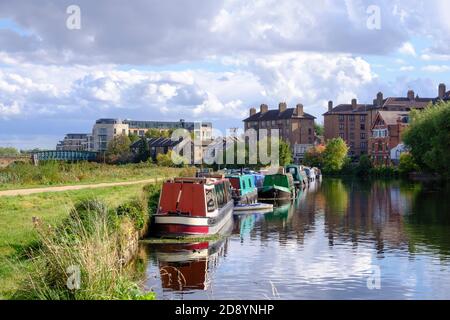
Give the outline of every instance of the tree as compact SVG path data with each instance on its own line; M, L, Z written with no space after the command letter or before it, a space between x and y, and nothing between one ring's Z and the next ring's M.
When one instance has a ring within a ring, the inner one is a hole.
M136 156L136 161L141 162L145 162L149 160L150 156L150 150L148 142L146 137L142 137L139 142L138 148L138 152Z
M410 173L417 171L419 171L419 168L415 162L413 156L408 153L404 153L400 155L400 159L399 166L398 168L401 175L406 176Z
M128 136L130 140L131 144L132 144L140 139L138 135L130 132Z
M323 136L324 134L324 126L320 124L315 123L314 125L315 131L316 136Z
M279 165L284 167L284 166L289 164L292 163L292 159L293 159L291 150L289 144L288 144L280 139L279 146Z
M12 155L18 155L20 154L18 150L12 147L0 147L0 154L1 156Z
M371 171L373 167L372 163L368 155L362 155L360 158L358 166L356 168L356 174L361 177L365 177L369 176Z
M422 111L415 110L411 112L411 122L409 128L404 132L403 137L404 142L409 148L415 163L423 170L437 173L450 179L450 103L442 102L435 106L429 107Z
M108 144L106 155L108 162L116 163L116 162L120 163L124 163L130 161L131 157L131 153L130 149L131 141L127 135L118 135L113 138Z
M162 138L160 137L166 138L170 138L173 132L173 130L169 129L160 130L152 128L153 129L149 129L145 134L146 137L149 138Z
M323 157L325 149L325 146L321 145L319 145L308 149L305 154L303 162L306 165L311 167L315 167L322 168L323 166Z
M324 160L323 159L324 164L323 167L324 171L329 172L336 172L340 171L343 167L346 161L349 148L348 147L345 142L342 138L336 138L328 141L325 150L323 154Z

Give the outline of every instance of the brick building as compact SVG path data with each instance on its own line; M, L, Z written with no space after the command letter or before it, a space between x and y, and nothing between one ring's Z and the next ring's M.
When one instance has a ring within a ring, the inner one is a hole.
M324 136L325 142L334 138L341 137L346 142L350 149L349 155L357 158L364 154L369 154L369 139L371 135L371 131L379 111L408 112L414 109L423 109L432 103L442 100L448 99L450 95L446 90L445 84L440 84L438 90L438 98L421 98L415 94L413 90L408 90L406 97L392 97L384 98L383 93L379 92L371 104L359 104L355 98L350 104L343 104L333 107L333 102L329 101L328 110L324 115Z
M391 150L399 146L402 140L401 135L409 123L409 112L387 111L379 111L371 128L371 134L369 138L369 155L374 165L391 165Z
M279 134L281 139L289 144L293 153L295 161L300 161L302 157L301 150L305 150L309 147L314 145L315 136L314 131L314 122L316 118L309 114L304 112L304 108L302 104L298 104L295 108L287 108L287 104L283 102L279 104L278 109L269 110L268 106L265 104L260 105L260 111L257 113L255 108L251 108L250 111L249 117L244 120L245 130L252 129L258 130L261 129L279 129Z

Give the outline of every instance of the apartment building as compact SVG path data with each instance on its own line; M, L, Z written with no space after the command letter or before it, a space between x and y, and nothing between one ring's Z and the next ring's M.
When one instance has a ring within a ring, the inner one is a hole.
M93 151L100 152L106 151L108 143L115 136L123 134L135 134L141 137L143 137L148 130L155 129L162 131L167 130L185 129L194 133L195 137L200 139L203 141L210 141L212 138L212 123L208 122L187 122L183 120L176 122L150 121L124 120L116 119L98 119L93 128Z
M369 154L369 139L371 135L371 131L379 111L409 112L414 109L423 109L429 105L438 101L448 99L450 95L446 90L445 84L440 84L438 90L438 98L422 98L415 94L414 90L409 90L405 97L392 97L384 98L383 93L379 92L371 104L359 104L356 99L353 99L350 104L343 104L333 107L333 103L331 100L328 105L328 111L324 115L324 134L325 142L334 138L340 137L346 142L349 147L349 155L357 158L364 154Z
M369 139L369 155L374 165L389 165L392 163L391 154L393 149L401 149L400 147L402 139L401 137L402 133L407 127L409 123L409 112L389 111L379 111L371 128L371 135Z
M88 134L78 133L68 133L64 138L64 139L57 144L56 149L58 151L90 151L92 148L92 135Z
M289 144L293 153L295 162L299 162L303 157L305 150L314 145L315 138L314 129L315 117L305 112L303 104L297 104L295 108L288 108L286 103L284 102L279 103L278 109L269 110L268 105L264 104L261 105L258 113L255 108L250 108L250 113L248 118L244 119L245 130L254 129L257 131L261 129L279 129L279 134L281 139Z

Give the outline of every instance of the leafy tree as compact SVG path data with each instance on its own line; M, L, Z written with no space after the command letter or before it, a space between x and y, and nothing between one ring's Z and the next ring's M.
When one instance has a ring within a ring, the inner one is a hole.
M141 162L145 162L149 160L150 156L150 150L148 142L146 137L142 137L139 142L137 155L136 156L136 161Z
M132 144L140 139L138 135L130 132L128 136L130 140L131 144Z
M315 146L311 148L310 148L306 151L305 156L303 162L306 165L311 167L315 167L322 168L323 166L323 159L324 161L323 155L325 150L325 146L321 145L317 146Z
M18 150L12 147L0 147L0 154L1 156L10 155L18 155L20 154Z
M358 166L356 168L356 174L359 176L364 177L369 176L372 169L373 168L372 163L368 155L362 155L360 158Z
M170 129L160 130L152 128L153 129L149 129L145 134L146 137L149 138L162 138L160 137L166 138L170 138L173 132L174 131Z
M279 162L280 166L284 166L289 164L293 162L292 161L293 159L291 150L289 144L281 140L280 139L279 148Z
M450 179L450 103L442 102L435 106L429 107L422 111L415 110L411 112L411 123L409 127L403 134L403 140L410 149L411 155L418 166L423 170L437 173Z
M317 124L314 125L315 131L316 136L323 136L324 134L324 126L320 124L315 123Z
M113 138L108 144L106 155L108 162L117 163L115 162L122 163L130 161L131 157L131 153L130 149L131 141L127 135L118 135Z
M323 154L324 160L324 164L323 169L327 172L336 172L340 171L343 167L346 161L349 148L348 147L345 142L342 138L336 138L328 141L325 150Z
M413 156L408 153L404 153L400 155L400 160L398 169L399 169L400 174L405 176L412 172L419 171L419 168L415 162Z

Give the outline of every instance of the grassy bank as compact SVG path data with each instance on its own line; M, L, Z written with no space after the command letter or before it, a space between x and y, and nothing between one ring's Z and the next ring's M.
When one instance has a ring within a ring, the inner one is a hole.
M110 208L116 208L122 204L131 200L141 192L143 185L134 185L130 186L116 187L92 190L83 190L58 193L47 193L27 196L7 197L0 197L0 298L9 298L13 292L17 289L25 274L16 271L15 267L10 261L11 258L20 257L26 249L38 243L40 238L38 232L33 224L33 217L37 217L47 225L57 225L67 218L69 213L76 203L89 198L95 198L103 202ZM25 265L28 265L28 261L24 260Z
M191 168L181 168L159 167L150 163L118 165L113 165L83 162L75 163L53 162L46 162L36 166L18 163L5 168L0 169L0 190L4 190L36 187L43 186L53 186L83 184L141 180L159 177L169 177L181 175L193 175L195 171Z

